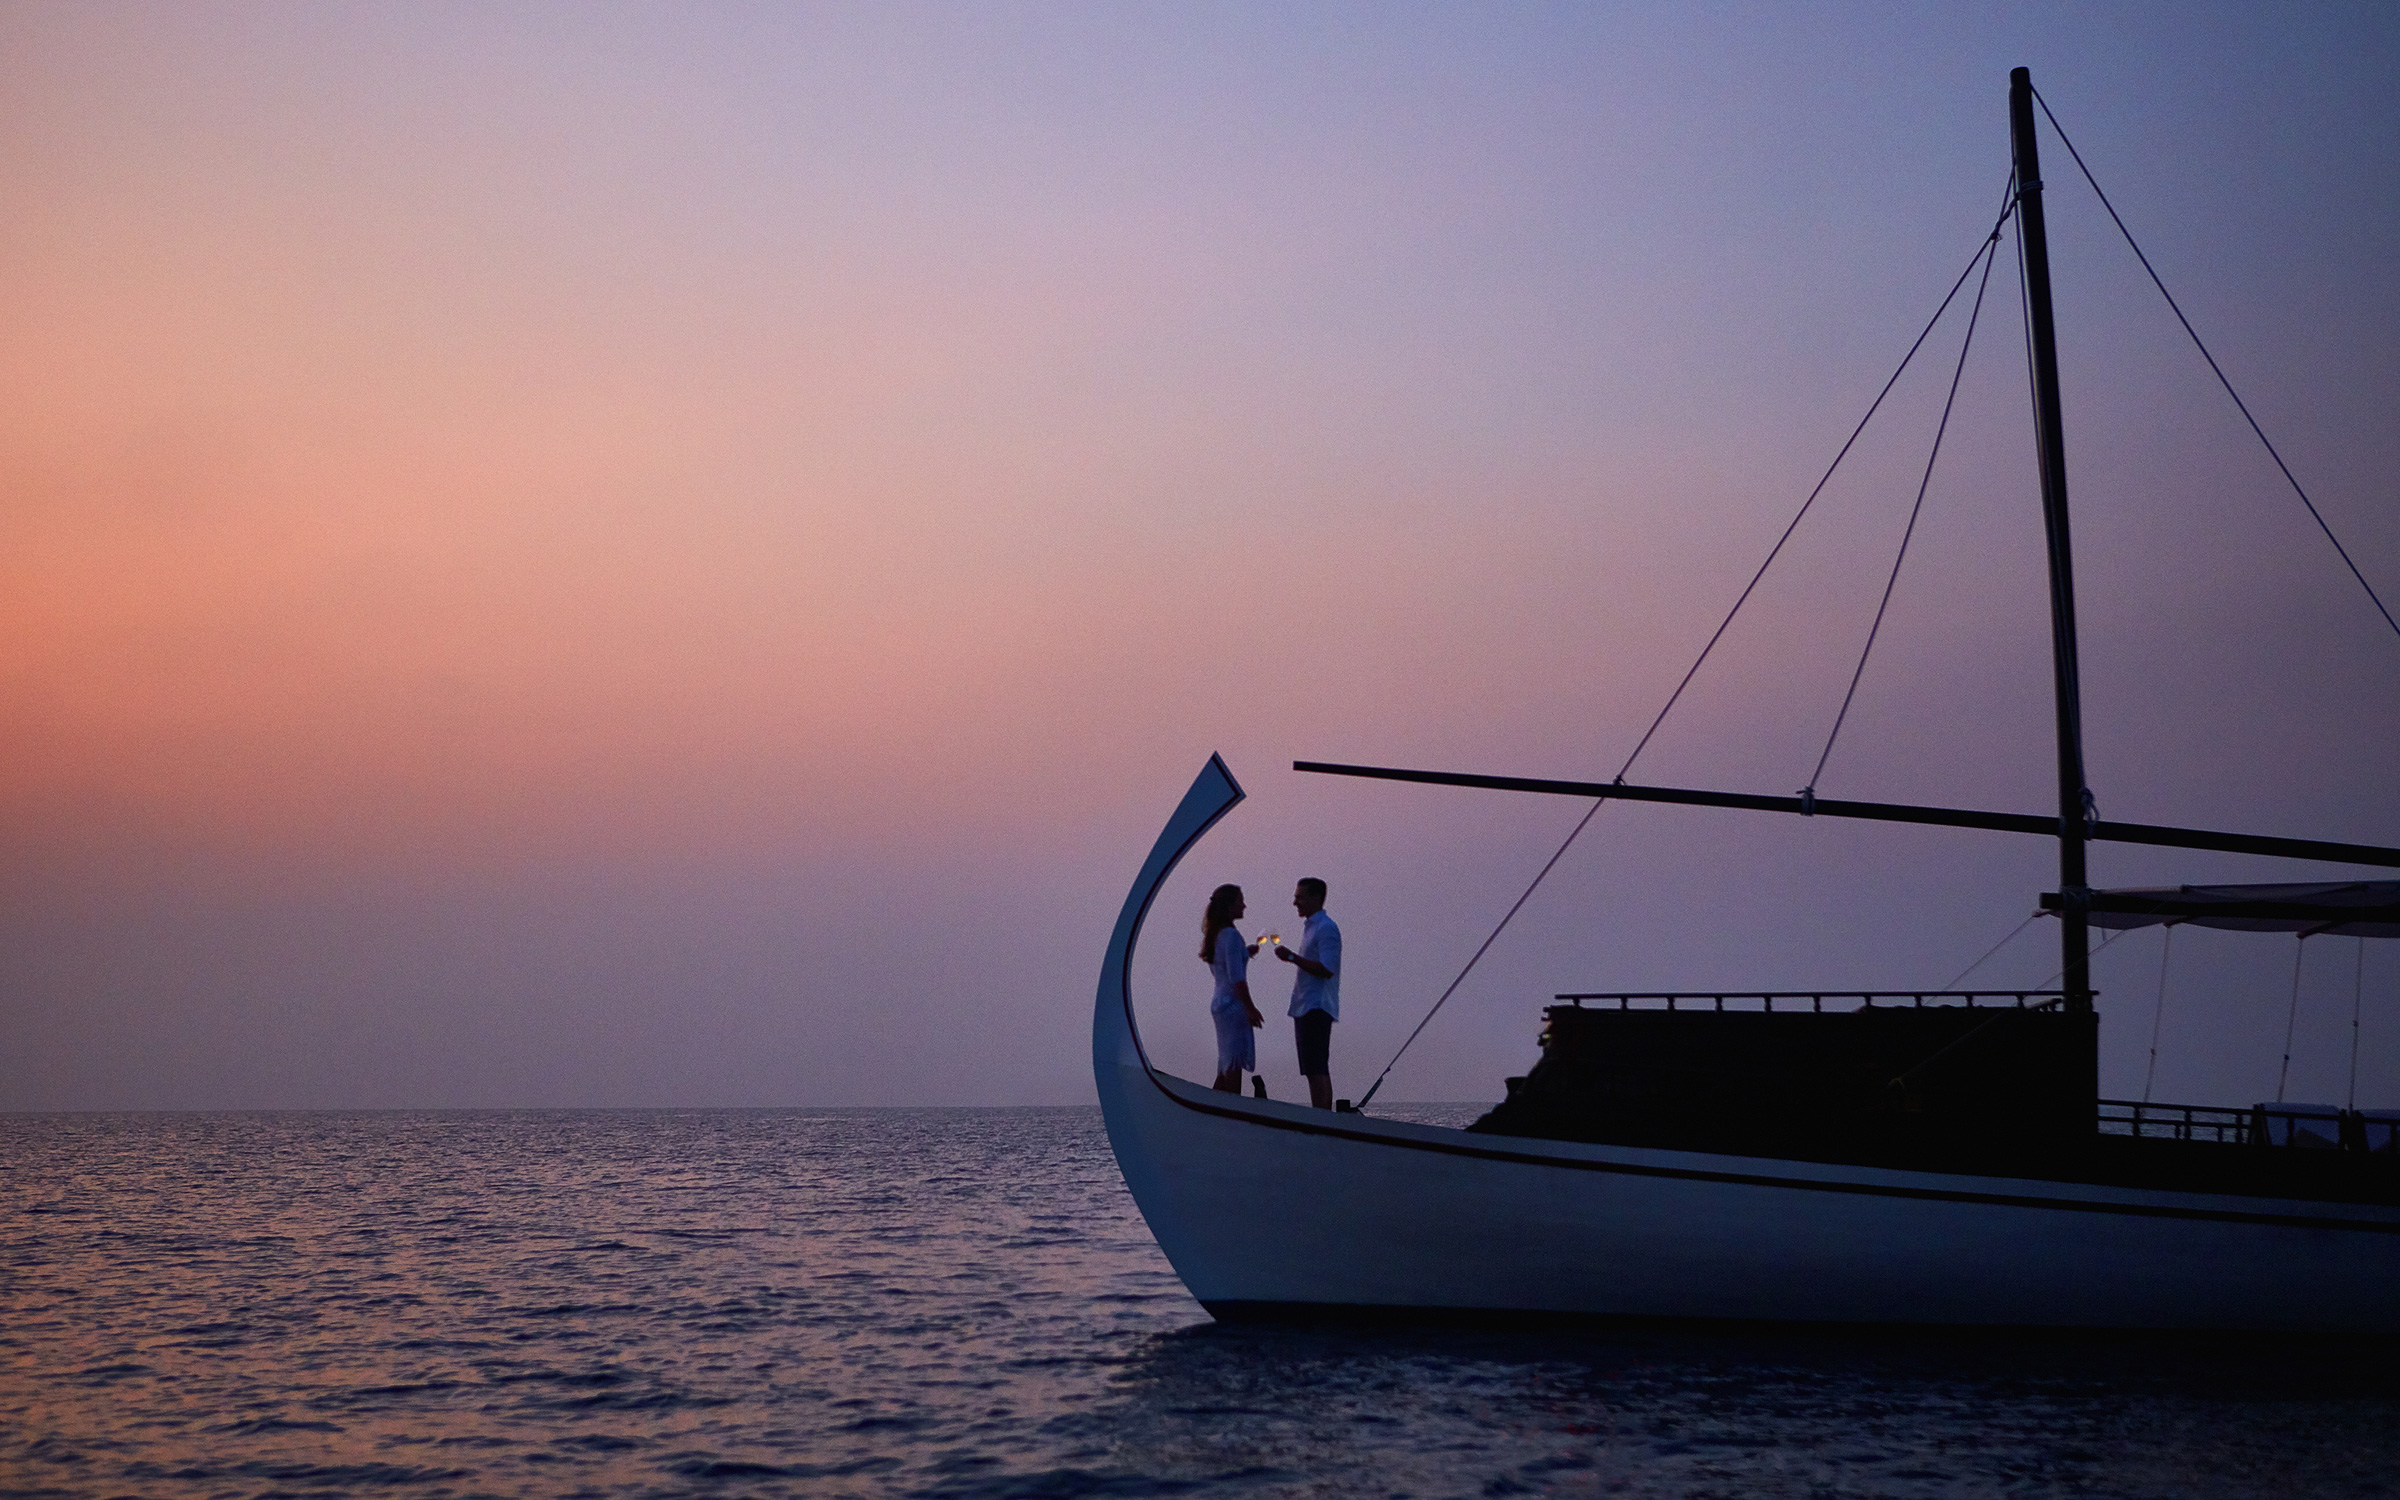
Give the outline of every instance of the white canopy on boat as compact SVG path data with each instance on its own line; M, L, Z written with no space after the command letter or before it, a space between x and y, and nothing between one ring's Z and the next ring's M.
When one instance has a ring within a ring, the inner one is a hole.
M2121 929L2164 924L2186 924L2242 931L2400 938L2400 881L2340 882L2139 888L2093 891L2089 918L2094 926ZM2061 904L2057 893L2043 893L2042 907L2055 912Z

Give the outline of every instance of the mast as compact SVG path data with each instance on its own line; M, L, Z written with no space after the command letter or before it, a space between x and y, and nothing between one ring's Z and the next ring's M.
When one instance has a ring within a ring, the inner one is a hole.
M2020 66L2011 73L2010 114L2019 222L2031 335L2032 372L2042 499L2047 534L2052 617L2059 796L2060 915L2063 985L2068 1010L2087 1012L2091 1009L2088 932L2090 895L2084 852L2093 803L2085 781L2067 491L2051 285L2029 70Z

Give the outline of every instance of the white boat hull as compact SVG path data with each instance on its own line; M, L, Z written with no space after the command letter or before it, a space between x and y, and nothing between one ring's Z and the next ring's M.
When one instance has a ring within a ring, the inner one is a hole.
M1147 1063L1133 1021L1128 981L1132 950L1155 893L1184 852L1243 795L1213 756L1161 837L1125 905L1104 966L1093 1019L1095 1077L1111 1141L1131 1192L1170 1261L1198 1300L1217 1316L1439 1311L1819 1323L2358 1332L2400 1332L2400 1208L2231 1197L1520 1139L1398 1123L1228 1095L1159 1073Z

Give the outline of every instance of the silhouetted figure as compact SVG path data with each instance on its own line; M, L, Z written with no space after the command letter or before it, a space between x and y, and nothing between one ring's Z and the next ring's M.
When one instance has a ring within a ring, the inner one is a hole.
M1252 1000L1246 976L1248 959L1252 951L1233 924L1246 911L1241 888L1229 884L1216 887L1206 908L1200 956L1210 967L1215 984L1210 1009L1217 1039L1217 1074L1213 1086L1216 1090L1240 1094L1242 1072L1256 1070L1254 1030L1263 1025L1263 1017Z
M1292 904L1305 922L1298 952L1278 943L1274 955L1297 969L1289 1010L1294 1023L1299 1069L1308 1083L1311 1105L1324 1110L1334 1108L1329 1059L1331 1028L1338 1019L1341 936L1337 924L1323 910L1328 888L1322 879L1307 876L1298 882Z

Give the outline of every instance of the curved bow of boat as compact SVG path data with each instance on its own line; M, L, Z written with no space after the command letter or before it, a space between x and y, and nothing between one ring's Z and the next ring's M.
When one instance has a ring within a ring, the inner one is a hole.
M1187 851L1246 795L1218 755L1212 754L1161 832L1125 900L1107 948L1098 985L1093 1024L1093 1058L1096 1086L1113 1119L1123 1085L1151 1071L1132 1012L1130 968L1134 948L1156 895Z
M1094 1079L1110 1143L1129 1190L1169 1258L1189 1284L1197 1268L1177 1252L1189 1238L1194 1214L1174 1187L1172 1163L1189 1155L1187 1112L1169 1103L1169 1087L1190 1090L1193 1086L1157 1074L1147 1059L1133 1014L1130 980L1134 949L1155 898L1184 855L1246 795L1220 757L1212 754L1161 831L1126 897L1107 948L1097 988L1092 1031Z

